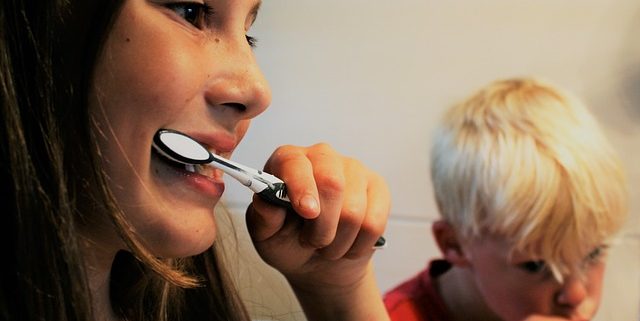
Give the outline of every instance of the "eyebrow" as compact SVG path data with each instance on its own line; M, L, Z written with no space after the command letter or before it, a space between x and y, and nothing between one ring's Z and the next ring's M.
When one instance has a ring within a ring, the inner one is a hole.
M251 22L252 26L253 24L257 18L258 12L262 3L262 0L256 2L256 3L250 11Z

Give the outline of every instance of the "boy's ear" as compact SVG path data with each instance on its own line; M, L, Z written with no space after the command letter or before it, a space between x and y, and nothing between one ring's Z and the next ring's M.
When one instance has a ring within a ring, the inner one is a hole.
M432 225L432 234L445 260L456 266L469 266L470 263L464 252L464 250L456 232L452 226L447 222L443 220L437 220Z

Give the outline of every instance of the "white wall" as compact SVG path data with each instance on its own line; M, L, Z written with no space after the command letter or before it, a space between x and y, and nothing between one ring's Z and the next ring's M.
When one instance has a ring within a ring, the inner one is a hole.
M256 120L234 157L238 161L260 168L274 147L283 144L307 145L320 141L328 142L343 153L360 159L383 175L391 186L394 203L386 235L391 245L374 256L379 284L384 291L423 268L428 259L438 255L429 233L430 222L437 216L428 175L428 149L432 128L445 108L491 80L512 76L533 75L546 79L576 93L590 106L625 161L631 188L631 218L621 244L613 249L605 286L604 301L596 320L640 320L640 26L640 3L636 0L485 0L481 1L355 0L292 1L264 0L258 21L250 33L259 39L256 53L273 90L272 107ZM255 317L280 320L304 320L303 316L281 279L265 267L242 263L237 271L245 294L252 302ZM226 205L240 218L251 195L235 182L228 182ZM249 244L241 244L247 251L247 260L255 260Z

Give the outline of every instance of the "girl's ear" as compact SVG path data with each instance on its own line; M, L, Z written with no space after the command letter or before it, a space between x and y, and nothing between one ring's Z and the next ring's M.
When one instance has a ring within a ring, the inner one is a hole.
M432 225L432 234L445 260L455 266L463 267L470 266L470 262L466 255L465 255L463 247L454 228L447 222L443 220L437 220Z

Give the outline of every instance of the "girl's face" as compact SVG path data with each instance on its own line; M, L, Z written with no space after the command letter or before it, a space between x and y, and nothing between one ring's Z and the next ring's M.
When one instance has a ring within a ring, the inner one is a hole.
M566 275L562 283L558 282L543 262L519 253L514 253L510 256L510 248L505 240L492 237L470 243L466 250L474 280L483 297L485 302L501 319L506 321L521 320L532 314L563 317L575 321L581 321L590 320L594 315L600 302L601 290L605 267L605 253L603 248L597 248L586 255L582 266L583 270L581 275Z
M194 137L213 152L228 157L246 133L251 119L264 111L270 102L270 90L256 63L252 50L252 38L246 35L256 17L259 0L196 0L189 2L170 0L126 0L109 36L96 67L90 100L90 112L95 120L106 172L109 178L109 186L118 204L139 234L156 255L164 257L180 257L200 253L211 245L215 237L214 207L222 195L224 188L221 171L209 171L197 174L172 165L152 151L152 139L157 130L164 128L180 130ZM108 242L118 242L113 234Z

